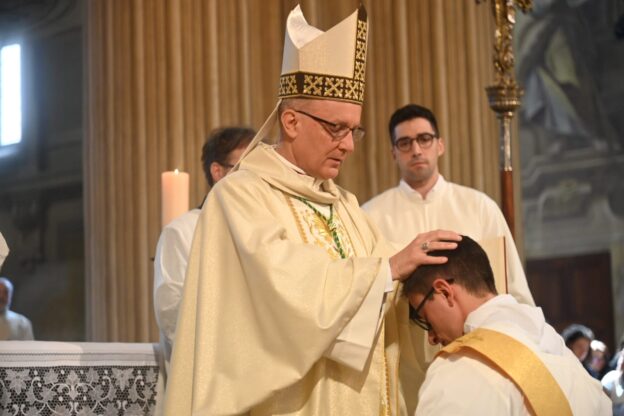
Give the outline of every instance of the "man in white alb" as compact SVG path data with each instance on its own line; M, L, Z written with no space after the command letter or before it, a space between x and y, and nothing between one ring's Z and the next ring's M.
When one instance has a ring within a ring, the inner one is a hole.
M432 111L420 105L409 104L395 111L389 122L389 130L393 157L399 168L402 177L399 185L382 193L364 204L363 208L378 226L386 238L400 246L404 245L419 233L437 229L447 229L469 236L477 241L504 236L506 245L508 292L520 302L530 305L534 304L513 238L502 214L495 202L485 194L477 190L446 181L439 171L438 160L445 152L445 140L440 135L436 118Z
M518 303L512 296L505 294L498 295L494 283L494 277L486 254L474 240L464 236L454 251L430 251L431 256L445 256L448 260L445 264L420 266L404 283L403 292L412 306L411 318L415 324L427 332L430 343L444 346L427 370L425 381L420 389L416 415L511 415L604 416L611 415L611 404L598 381L592 378L576 357L566 346L561 336L546 322L541 308Z

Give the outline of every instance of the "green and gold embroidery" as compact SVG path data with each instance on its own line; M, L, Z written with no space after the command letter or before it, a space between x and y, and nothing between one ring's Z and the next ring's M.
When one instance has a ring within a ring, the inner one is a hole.
M330 215L326 217L304 198L297 196L294 197L300 201L313 211L317 218L321 219L323 223L327 228L334 242L336 251L339 253L340 257L344 259L347 258L338 234L337 230L338 226L334 220L333 213L333 205L329 205L330 211Z

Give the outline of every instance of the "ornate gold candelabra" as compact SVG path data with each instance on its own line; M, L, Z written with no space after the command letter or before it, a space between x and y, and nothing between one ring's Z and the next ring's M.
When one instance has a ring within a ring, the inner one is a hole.
M520 106L523 89L516 83L514 71L513 36L513 30L515 23L516 6L524 12L530 11L532 4L532 0L491 0L491 4L496 26L494 48L495 84L486 88L489 104L492 109L497 115L500 125L500 163L502 203L502 210L512 233L515 233L515 225L511 147L511 124L515 111ZM486 0L476 0L478 5Z

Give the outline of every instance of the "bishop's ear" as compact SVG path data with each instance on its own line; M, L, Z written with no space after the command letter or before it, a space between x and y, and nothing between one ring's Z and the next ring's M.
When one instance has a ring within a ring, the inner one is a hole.
M295 138L297 135L297 125L298 121L297 114L293 109L286 108L281 114L280 117L280 121L284 134L288 138Z

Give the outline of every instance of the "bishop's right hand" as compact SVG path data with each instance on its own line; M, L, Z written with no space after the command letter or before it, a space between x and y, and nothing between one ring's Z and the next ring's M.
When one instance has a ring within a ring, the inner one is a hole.
M445 230L436 230L416 235L418 236L404 248L389 259L389 261L393 280L398 280L402 281L411 275L414 270L421 265L432 264L442 264L447 261L447 257L433 256L428 255L428 252L439 250L451 250L457 247L456 241L460 241L462 236L454 232Z

